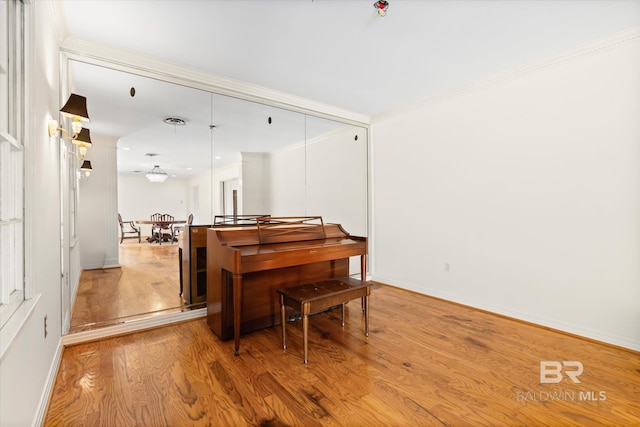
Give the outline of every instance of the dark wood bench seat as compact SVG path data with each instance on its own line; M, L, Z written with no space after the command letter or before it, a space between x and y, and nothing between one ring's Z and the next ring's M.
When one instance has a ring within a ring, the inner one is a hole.
M320 312L335 306L342 305L342 326L344 326L344 306L348 301L358 298L362 298L362 308L365 318L365 335L369 336L369 314L368 305L371 283L350 277L344 276L277 290L280 297L282 333L282 347L286 350L286 307L289 307L301 313L303 322L304 363L308 363L308 316L315 313Z

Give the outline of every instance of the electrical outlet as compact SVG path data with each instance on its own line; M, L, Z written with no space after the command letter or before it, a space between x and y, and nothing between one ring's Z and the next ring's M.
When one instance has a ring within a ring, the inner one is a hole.
M45 315L44 320L44 337L46 338L48 333L47 328L47 315Z
M451 272L451 264L448 262L446 262L444 266L446 272Z

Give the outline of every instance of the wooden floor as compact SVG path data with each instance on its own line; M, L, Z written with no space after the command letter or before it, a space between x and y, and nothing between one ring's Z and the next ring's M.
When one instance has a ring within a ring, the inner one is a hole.
M341 328L338 309L311 317L309 331L309 365L302 363L302 338L300 321L287 326L287 350L281 350L280 326L244 335L238 357L233 355L233 341L222 342L211 333L203 319L65 348L45 422L45 426L234 426L251 425L274 426L438 426L442 425L539 426L599 425L640 426L640 354L603 345L391 287L375 286L371 294L370 337L364 337L362 314L358 303L347 304L345 328ZM584 366L579 385L566 378L559 384L540 384L540 361L580 361Z
M136 241L126 240L119 246L120 268L86 270L82 272L72 313L70 333L119 323L133 318L144 317L179 311L185 307L180 294L178 244L150 244L144 241L140 244Z

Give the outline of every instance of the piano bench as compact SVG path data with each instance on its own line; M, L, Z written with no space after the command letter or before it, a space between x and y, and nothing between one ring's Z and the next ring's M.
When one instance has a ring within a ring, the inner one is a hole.
M346 276L276 290L280 297L282 334L282 347L286 350L286 320L285 307L289 307L301 313L303 322L303 335L304 363L308 364L308 319L309 315L325 310L338 305L342 305L342 324L344 328L344 321L345 303L356 298L362 298L362 308L365 318L365 335L369 336L369 314L368 305L371 283Z

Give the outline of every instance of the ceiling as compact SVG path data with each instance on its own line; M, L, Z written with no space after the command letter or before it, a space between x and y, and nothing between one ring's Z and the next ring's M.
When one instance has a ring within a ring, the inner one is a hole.
M88 109L91 121L88 125L95 143L96 135L117 137L118 175L143 175L157 165L172 177L187 178L202 175L213 167L219 168L241 161L240 152L265 153L302 143L345 126L341 123L286 110L267 105L225 96L82 62L71 60L69 70L73 83L72 91L87 97ZM182 120L184 124L166 123L167 118Z
M67 36L125 49L369 116L375 116L478 81L519 66L545 59L608 36L640 25L640 0L496 1L450 1L390 0L386 17L377 16L372 0L240 0L231 1L59 0L54 2L65 18ZM124 142L143 139L143 132L123 125L128 121L142 128L162 115L181 114L194 121L203 110L159 111L164 89L154 87L156 100L147 99L146 107L128 111L126 119L116 114L118 108L105 96L90 87L107 89L105 77L98 73L77 71L78 84L87 90L93 133L103 126ZM127 91L135 84L142 98L147 83L118 81ZM272 112L253 106L261 127ZM171 129L179 138L188 126ZM214 116L204 114L203 123L211 124ZM221 108L226 104L221 99L215 105ZM198 129L210 138L209 129ZM223 125L213 131L223 134ZM138 167L129 163L124 169ZM215 121L221 118L216 112Z

